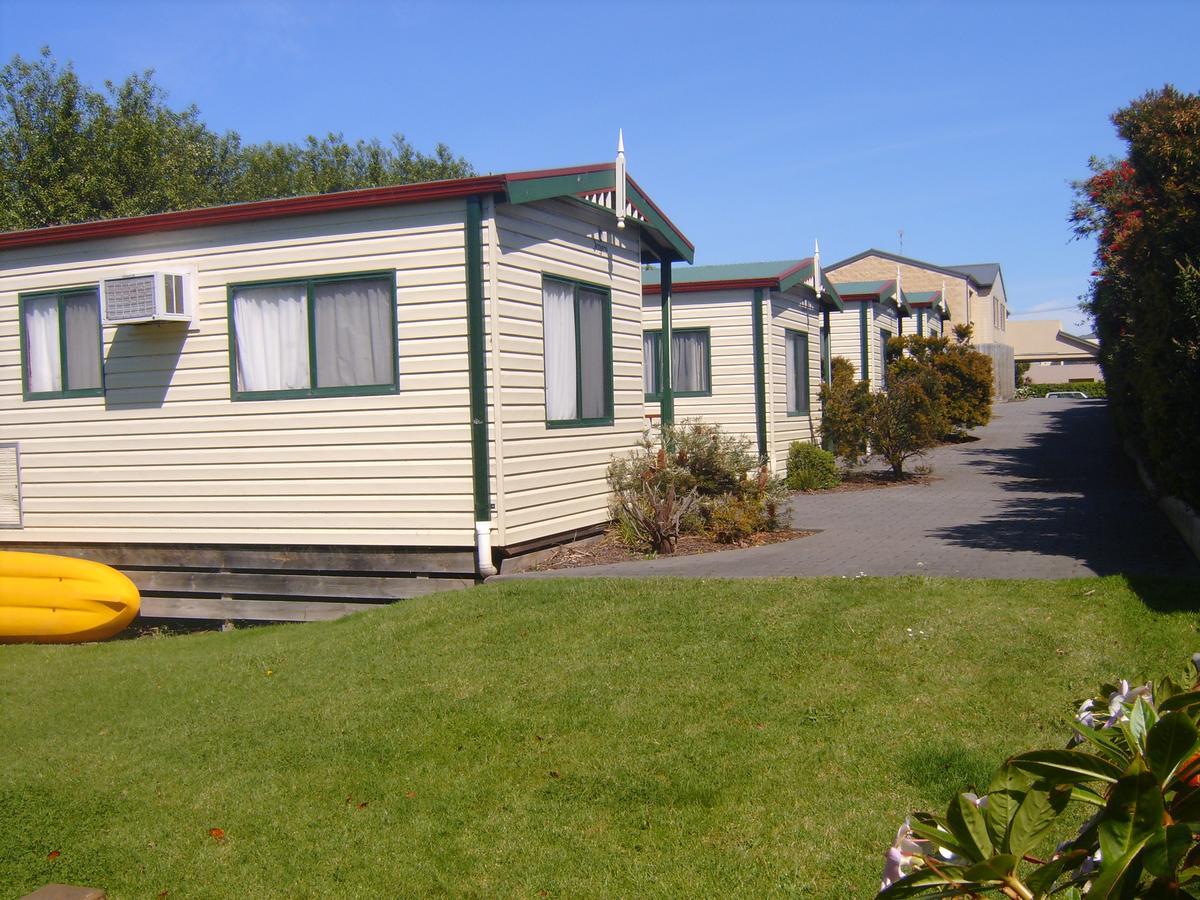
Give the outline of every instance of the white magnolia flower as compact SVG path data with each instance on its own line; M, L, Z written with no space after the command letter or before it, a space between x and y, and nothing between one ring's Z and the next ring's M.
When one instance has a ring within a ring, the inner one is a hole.
M1084 702L1080 707L1076 716L1076 720L1088 727L1095 728L1095 716L1093 711L1096 705L1094 700L1090 699Z
M1128 709L1140 697L1152 702L1152 687L1150 683L1131 688L1127 680L1121 679L1118 689L1109 696L1108 718L1098 725L1097 712L1099 708L1095 700L1090 699L1081 704L1076 715L1076 720L1088 727L1110 728L1119 723L1128 720Z
M885 853L885 865L880 890L884 890L913 871L915 866L914 859L925 855L928 848L927 842L914 838L908 818L898 829L894 844Z

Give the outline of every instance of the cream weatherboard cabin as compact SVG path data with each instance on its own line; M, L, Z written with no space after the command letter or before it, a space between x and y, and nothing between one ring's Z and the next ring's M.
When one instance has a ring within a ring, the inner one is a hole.
M690 267L672 276L664 308L664 271L655 267L643 272L643 365L647 415L676 420L698 418L748 439L776 475L785 473L788 447L795 439L819 444L820 411L818 392L826 371L830 314L842 308L836 288L820 274L819 266L811 259ZM668 364L672 374L672 398L664 403L661 374ZM664 322L668 321L672 340L663 342Z
M886 389L887 342L892 338L904 335L904 319L913 315L900 280L850 282L837 280L837 272L831 269L829 275L844 303L844 310L831 317L831 345L833 355L845 358L853 365L856 378L867 381L873 389Z
M594 528L608 520L605 470L612 454L634 447L644 427L642 266L692 260L694 248L624 169L623 153L614 163L353 191L0 234L0 546L95 558L123 569L142 589L147 613L206 617L301 618L337 615L353 601L394 599L491 574L499 558Z

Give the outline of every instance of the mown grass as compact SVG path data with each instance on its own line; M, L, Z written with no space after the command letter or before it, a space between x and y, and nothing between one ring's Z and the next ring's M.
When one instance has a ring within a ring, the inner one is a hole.
M939 805L1016 750L1062 743L1072 702L1106 678L1178 671L1198 644L1195 583L1109 579L1059 582L972 582L920 579L695 581L553 580L513 582L417 600L327 624L273 627L73 647L0 646L0 895L14 897L50 881L103 886L112 898L261 897L767 895L870 897L897 824L912 807Z

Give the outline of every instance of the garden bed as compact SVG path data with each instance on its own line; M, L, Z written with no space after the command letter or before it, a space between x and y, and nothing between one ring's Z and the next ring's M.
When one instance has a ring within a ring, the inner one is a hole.
M915 485L930 485L935 479L930 473L906 473L897 481L889 471L856 470L841 473L841 483L829 488L796 492L804 495L831 493L850 492Z
M621 541L614 530L608 530L600 540L583 546L565 546L557 549L545 560L532 567L530 571L543 571L644 560L655 556L630 547ZM679 538L674 556L684 556L767 545L808 537L817 532L785 529L758 533L741 543L720 543L710 537L702 535L684 535Z

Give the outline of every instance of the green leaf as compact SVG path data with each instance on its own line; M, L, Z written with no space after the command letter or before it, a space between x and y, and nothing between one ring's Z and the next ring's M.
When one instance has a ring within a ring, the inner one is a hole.
M1188 787L1181 790L1176 793L1169 807L1172 818L1177 821L1200 823L1200 788L1192 788Z
M940 885L955 885L961 882L963 867L938 865L938 872L925 868L916 870L877 894L877 900L888 900L892 898L916 896L940 896L936 893L930 893L929 888Z
M1113 787L1098 826L1100 847L1102 854L1100 869L1088 894L1089 900L1102 900L1116 895L1141 850L1161 828L1164 810L1160 785L1154 775L1140 758L1136 758Z
M995 846L1001 846L1008 831L1012 818L1032 781L1029 774L1005 763L998 769L987 788L988 806L984 812L990 838Z
M947 825L961 844L965 845L968 851L964 856L972 862L979 862L991 856L993 852L993 847L982 811L965 795L959 794L950 802L946 818Z
M1174 878L1177 869L1193 843L1191 828L1185 823L1176 823L1158 831L1146 844L1143 855L1143 865L1150 874L1165 878Z
M1153 693L1156 703L1161 711L1162 703L1167 700L1184 692L1184 690L1171 676L1164 676L1155 684Z
M1008 852L1022 857L1031 850L1041 836L1065 810L1070 799L1071 791L1069 787L1046 787L1038 785L1029 790L1017 810L1008 833L1005 848Z
M1162 700L1158 705L1158 710L1161 716L1173 711L1186 711L1200 706L1200 691L1191 690Z
M915 821L909 823L914 835L965 859L970 857L971 850L968 845L959 841L952 832L938 829L934 824Z
M1178 711L1167 713L1150 728L1146 738L1146 760L1150 768L1161 783L1167 784L1180 766L1191 757L1200 741L1200 732L1188 714Z
M1011 854L1000 854L984 860L965 869L962 875L964 881L982 885L993 883L998 883L1015 872L1019 858Z
M1080 736L1100 750L1106 757L1116 761L1122 766L1127 765L1130 754L1127 747L1115 738L1122 732L1109 729L1103 730L1092 728L1076 721L1072 727Z
M1123 770L1106 759L1078 750L1041 750L1018 755L1008 760L1011 764L1051 782L1064 784L1099 780L1114 784L1121 776Z
M1025 878L1024 883L1037 897L1043 896L1053 888L1054 884L1065 871L1075 869L1089 854L1083 850L1075 850L1063 854L1036 869Z
M1103 807L1107 800L1099 793L1089 787L1082 785L1073 785L1071 788L1071 801L1086 803L1098 807Z
M1157 714L1144 697L1138 696L1135 700L1129 715L1129 732L1132 738L1131 745L1144 753L1147 733L1157 720Z

